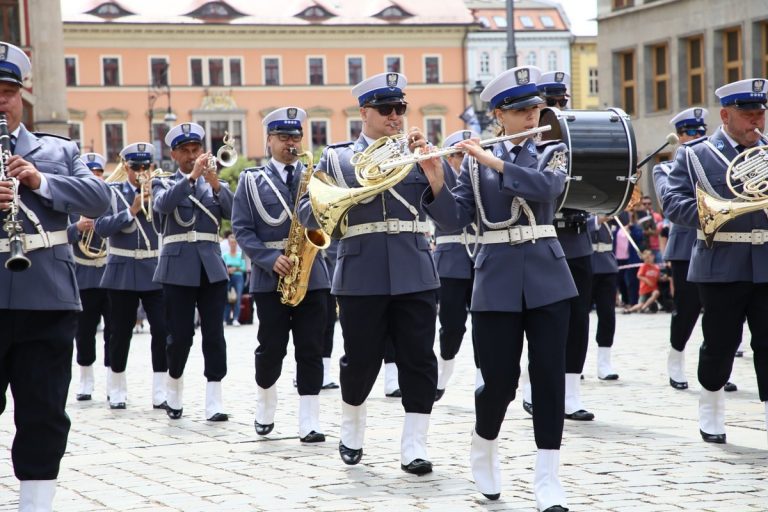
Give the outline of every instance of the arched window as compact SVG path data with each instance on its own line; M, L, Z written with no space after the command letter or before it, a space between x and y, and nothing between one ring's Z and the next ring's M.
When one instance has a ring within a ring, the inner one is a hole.
M558 68L558 57L556 52L554 51L550 51L548 55L548 71L556 71Z
M536 52L529 52L526 58L526 64L530 66L535 66L537 62Z

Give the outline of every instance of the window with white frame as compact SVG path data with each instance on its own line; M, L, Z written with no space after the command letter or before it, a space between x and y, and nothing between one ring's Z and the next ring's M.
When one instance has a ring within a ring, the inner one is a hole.
M482 74L490 74L490 53L485 51L480 52L479 65L479 72Z
M385 64L386 72L391 72L402 73L402 56L385 56Z
M534 26L533 19L529 16L527 16L523 15L525 16L520 16L519 19L524 28L533 28Z
M598 82L598 68L592 66L589 70L589 95L596 95L599 93Z
M82 152L82 134L83 126L82 122L76 121L68 121L68 135L71 140L77 144L78 149Z
M363 61L363 56L347 56L347 72L348 84L352 85L356 85L362 81L364 76Z
M263 57L263 67L264 85L275 86L280 85L281 81L280 78L280 57Z
M526 64L530 66L535 66L537 61L537 57L535 52L529 52L527 56L526 57Z
M102 63L102 84L105 86L120 86L120 57L102 57L101 61Z
M107 161L112 162L116 162L120 159L119 154L125 145L125 123L121 121L115 122L105 122L103 126L104 128L104 144L105 150L104 155Z
M165 57L150 57L150 82L153 87L161 87L168 86L169 82L168 71L168 59Z
M319 119L310 121L310 138L311 150L325 147L328 143L328 136L329 132L327 120Z
M440 83L440 60L438 56L424 56L424 67L425 83L433 84Z
M426 139L434 145L441 145L443 138L443 117L425 117L425 129Z
M362 132L363 124L361 119L348 119L348 136L350 140L357 140Z
M229 58L229 64L230 86L239 86L243 85L242 78L242 62L240 58Z
M193 86L221 86L242 85L242 59L239 57L190 57L189 62L190 78L189 83Z
M324 85L325 81L324 72L324 57L308 57L308 81L309 85Z
M543 15L539 17L539 18L541 22L544 27L550 29L550 28L554 28L555 24L553 18L547 15Z
M66 56L65 59L65 66L66 86L78 86L78 75L77 56Z
M168 123L162 122L152 122L152 129L153 139L151 142L155 149L155 153L154 157L156 162L162 162L164 161L169 162L171 159L170 148L164 143L165 137L170 129Z
M556 51L550 51L548 54L547 61L548 71L557 71L558 67L558 56Z
M243 144L243 126L244 116L239 113L211 113L193 115L193 122L202 126L206 133L204 145L211 153L216 154L219 148L223 146L223 139L226 132L232 137L235 149L239 155L246 154L247 149Z

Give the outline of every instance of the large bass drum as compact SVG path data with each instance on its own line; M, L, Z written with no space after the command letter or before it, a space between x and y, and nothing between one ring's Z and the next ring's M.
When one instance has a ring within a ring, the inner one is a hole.
M540 126L550 125L552 129L541 134L543 140L563 140L569 149L568 170L569 179L562 195L558 198L557 211L564 209L583 210L592 213L611 216L623 211L631 198L634 185L632 178L636 171L637 155L634 132L628 115L619 108L611 108L603 111L570 110L564 111L547 107L541 111Z

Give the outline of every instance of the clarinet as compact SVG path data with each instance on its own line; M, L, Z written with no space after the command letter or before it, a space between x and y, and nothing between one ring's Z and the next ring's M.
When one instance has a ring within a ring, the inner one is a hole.
M11 189L13 196L8 213L3 224L3 230L7 233L9 240L9 256L5 263L5 268L13 272L23 271L30 267L31 262L24 254L23 241L21 235L23 231L21 222L18 218L19 212L19 181L14 177L9 177L7 173L8 161L12 155L10 135L7 122L7 117L5 113L0 113L0 181L8 181L12 183Z

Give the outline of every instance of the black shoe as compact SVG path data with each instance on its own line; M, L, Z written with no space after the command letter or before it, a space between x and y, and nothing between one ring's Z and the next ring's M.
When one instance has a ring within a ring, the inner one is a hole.
M619 379L619 375L614 373L613 374L609 374L604 377L598 377L599 380L603 380L608 381L617 380Z
M435 402L439 401L443 396L445 392L445 389L436 389L435 398Z
M88 401L92 400L92 395L90 394L77 394L76 396L76 400L79 401Z
M325 442L326 439L323 433L319 433L313 430L303 438L300 438L300 442L305 443L314 443Z
M727 392L734 392L738 390L738 389L737 385L729 381L724 386L724 391Z
M594 413L581 409L570 414L565 414L565 418L568 419L578 421L591 421L595 418Z
M542 512L567 512L570 510L567 508L563 507L559 505L554 505L550 507L549 507Z
M209 418L207 418L207 421L214 422L225 422L229 420L228 414L224 413L215 413Z
M402 397L402 395L400 389L396 389L390 393L385 393L385 396L391 398L397 398Z
M500 497L500 493L495 493L497 494L483 494L487 499L492 500L494 501L499 499Z
M272 431L274 427L274 423L266 424L262 424L257 421L254 421L254 425L256 433L261 436L267 435Z
M432 467L432 463L426 460L417 458L408 464L401 464L401 469L406 472L411 474L420 475L431 473L433 469Z
M166 412L169 418L175 420L179 419L182 417L183 409L174 409L167 405L166 406Z
M321 389L327 390L330 389L337 389L340 387L337 383L333 382L329 382L329 383L322 386Z
M533 404L524 400L523 399L522 405L525 412L532 416L533 414Z
M700 430L701 437L705 442L717 444L726 444L726 434L709 434L704 432Z
M339 444L339 453L343 462L348 465L355 465L359 463L362 457L363 453L363 449L353 449L346 447L341 441Z
M156 405L157 404L153 404L153 409L158 409L167 410L168 406L166 401L165 401L160 404Z
M688 383L686 382L682 382L674 381L674 380L670 378L669 381L670 386L678 390L683 390L688 389Z
M743 351L739 350L735 352L735 357L743 357Z
M110 409L117 410L121 410L126 409L126 404L125 402L111 403L110 401L109 405Z

